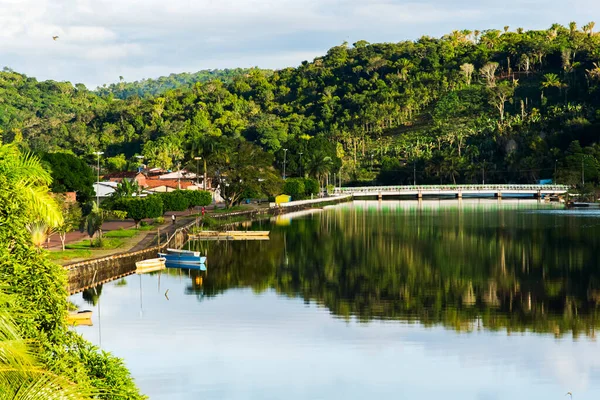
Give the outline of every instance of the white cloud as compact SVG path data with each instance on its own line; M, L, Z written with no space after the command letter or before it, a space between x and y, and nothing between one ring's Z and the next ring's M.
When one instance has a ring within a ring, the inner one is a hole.
M574 0L567 10L564 2L533 0L527 1L507 0L502 5L488 0L477 2L438 0L414 1L386 0L0 0L0 60L14 69L40 78L90 83L115 82L120 74L131 80L183 70L193 71L206 68L242 66L279 67L294 66L306 59L325 53L327 49L346 40L351 43L360 39L391 42L415 38L425 34L433 36L441 35L455 29L501 27L505 25L539 28L549 26L560 14L566 24L569 20L586 19L600 9L600 5L590 0ZM54 35L61 36L57 42L51 41Z

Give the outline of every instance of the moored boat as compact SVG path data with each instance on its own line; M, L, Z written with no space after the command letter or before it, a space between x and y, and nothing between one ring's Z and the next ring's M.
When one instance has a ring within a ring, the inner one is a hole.
M165 258L166 262L170 264L204 264L206 261L206 257L200 256L199 252L184 253L182 252L173 252L171 253L159 253L159 257Z
M82 325L91 326L92 311L85 310L83 311L79 311L69 312L67 319L67 323L70 325Z
M136 272L140 273L141 272L152 272L167 268L166 267L165 264L167 260L163 256L158 258L150 259L136 262Z
M166 267L170 269L186 269L193 270L206 271L207 269L205 264L201 263L187 263L183 262L171 263L167 262Z

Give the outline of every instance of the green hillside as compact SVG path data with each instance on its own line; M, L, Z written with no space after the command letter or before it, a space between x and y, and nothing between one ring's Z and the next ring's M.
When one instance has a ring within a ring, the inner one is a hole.
M282 169L285 147L288 176L308 174L322 179L335 173L347 182L370 181L403 184L412 183L416 174L417 183L481 182L485 173L486 182L532 182L546 178L573 184L580 183L582 164L588 183L598 182L598 161L600 157L600 38L591 23L580 29L573 23L567 27L556 25L541 31L506 30L456 31L439 38L424 37L414 41L374 44L361 41L350 46L345 44L332 48L323 57L272 73L254 69L226 80L200 82L146 98L126 95L102 96L67 83L41 82L10 71L0 72L0 124L4 141L19 141L32 150L48 152L67 149L85 157L100 148L106 155L132 161L135 154L144 154L149 165L169 167L176 162L189 163L195 155L214 156L222 138L239 138L254 142L273 155L276 167Z
M120 82L115 84L105 85L96 89L96 93L101 96L114 96L115 98L124 99L134 96L143 97L151 97L160 95L169 90L181 88L191 88L194 84L215 80L219 80L229 83L236 77L248 74L252 69L234 68L236 69L225 69L203 70L193 73L175 73L155 79L144 79L140 81L126 82L120 76ZM264 73L270 73L266 69Z

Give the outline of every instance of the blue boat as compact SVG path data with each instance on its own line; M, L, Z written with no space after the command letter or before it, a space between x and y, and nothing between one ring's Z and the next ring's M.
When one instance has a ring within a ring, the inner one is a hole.
M186 269L191 270L206 271L207 269L205 264L193 264L173 263L171 264L167 262L166 264L165 264L168 269Z
M167 249L167 253L159 253L159 257L164 257L167 264L193 265L206 264L206 257L201 256L199 252L184 250L171 249Z

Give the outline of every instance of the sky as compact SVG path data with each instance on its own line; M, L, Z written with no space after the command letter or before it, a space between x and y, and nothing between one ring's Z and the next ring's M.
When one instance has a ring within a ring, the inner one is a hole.
M440 36L453 30L503 28L506 24L512 28L543 29L557 22L565 25L576 20L580 26L600 15L600 2L593 0L513 0L498 1L436 0L411 1L400 0L0 0L0 65L42 80L49 79L85 84L92 89L105 83L117 82L122 75L126 82L181 72L193 72L203 69L254 67L278 69L296 65L324 54L328 49L344 42L353 43L361 39L371 42L396 42L415 39L423 35ZM51 36L60 36L55 42Z

